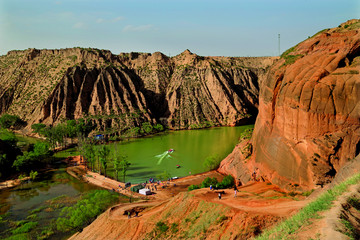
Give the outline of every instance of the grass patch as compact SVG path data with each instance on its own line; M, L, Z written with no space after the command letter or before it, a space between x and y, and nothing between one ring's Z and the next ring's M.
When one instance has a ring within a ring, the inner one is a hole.
M100 214L112 204L118 201L119 195L115 193L104 190L95 190L90 192L86 195L73 206L64 208L61 213L61 217L57 219L56 224L57 230L64 232L76 230L79 231L84 227L89 224Z
M27 233L31 231L33 229L38 225L38 222L27 222L22 225L11 231L13 235L14 234L18 234Z
M312 190L303 192L302 195L306 197L310 196L311 194L314 190L313 188Z
M301 211L290 218L282 222L278 225L273 228L269 229L265 231L259 237L255 238L259 240L276 239L289 239L289 235L294 233L299 230L299 228L305 225L309 225L311 223L310 218L319 218L319 212L327 210L332 206L332 202L339 196L346 192L349 186L360 182L360 174L356 174L338 185L327 191L321 195L314 201L305 206Z

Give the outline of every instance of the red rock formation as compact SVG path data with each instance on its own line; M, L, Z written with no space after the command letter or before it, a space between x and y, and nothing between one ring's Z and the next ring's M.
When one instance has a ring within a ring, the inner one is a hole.
M317 34L285 52L280 60L272 66L267 78L261 88L259 103L259 113L256 123L253 138L255 166L261 170L263 176L275 183L284 186L290 183L309 189L328 183L345 163L359 154L360 150L360 26L360 20L351 20L333 29L328 29Z

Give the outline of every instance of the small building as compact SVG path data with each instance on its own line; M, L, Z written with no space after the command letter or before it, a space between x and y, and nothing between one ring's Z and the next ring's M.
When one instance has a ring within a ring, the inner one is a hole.
M149 189L144 188L139 190L139 194L146 195L151 195L151 190Z
M103 141L105 139L104 136L105 135L99 134L97 135L95 135L94 139L98 141Z

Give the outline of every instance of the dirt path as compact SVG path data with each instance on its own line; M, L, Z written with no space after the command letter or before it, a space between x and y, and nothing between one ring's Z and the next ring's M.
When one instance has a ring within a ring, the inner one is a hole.
M221 204L244 211L275 215L276 216L289 216L309 202L302 196L293 197L287 196L279 187L263 182L252 182L244 186L238 187L237 197L234 197L234 190L230 189L220 190L223 192L221 201L218 198L218 190L203 189L195 191L197 196L203 200ZM173 180L168 183L164 183L164 188L157 184L157 190L151 195L146 196L130 191L129 188L125 189L124 183L113 180L97 173L89 171L85 171L82 177L85 181L104 188L117 191L122 194L147 200L153 201L157 200L159 205L170 198L181 192L187 191L188 186L195 184L199 184L207 177L215 177L222 181L223 175L215 171L189 176ZM79 168L86 169L79 156L67 160L71 168ZM132 206L136 206L139 204L135 202ZM152 206L156 203L152 201ZM148 183L147 187L151 186ZM124 204L124 207L129 206Z
M150 188L153 189L152 194L147 196L132 192L129 188L125 188L125 184L121 182L105 177L97 173L85 170L85 165L81 160L79 155L75 157L71 157L66 160L69 166L68 171L72 175L76 172L79 176L77 177L82 179L87 182L110 190L114 190L120 193L130 197L134 197L143 199L148 200L165 200L169 198L174 196L180 192L187 191L188 186L195 184L200 184L205 178L210 177L210 178L215 177L220 181L224 176L216 171L212 171L194 175L188 176L181 178L172 180L169 182L164 182L160 185L154 184L147 184L146 188ZM156 185L157 190L155 190L155 185ZM133 184L131 187L136 185Z
M215 177L222 181L223 175L215 171L189 176L171 181L170 184L165 184L164 188L159 187L149 196L145 196L123 189L124 184L95 173L88 171L82 176L84 180L96 185L108 189L113 189L125 195L141 198L143 201L131 203L120 204L112 207L91 225L86 228L82 233L75 234L71 239L119 239L120 236L125 239L138 239L142 237L154 228L153 224L154 220L164 212L168 206L175 203L172 200L178 193L187 191L188 186L192 184L199 184L207 177ZM251 219L251 216L267 216L270 221L276 221L276 219L286 218L297 212L301 208L309 202L305 197L299 195L295 196L290 196L275 185L263 182L252 182L244 186L238 187L236 197L234 197L234 189L215 190L205 189L195 190L191 192L193 202L198 202L205 201L223 205L232 209L233 216L222 233L236 231L233 227L243 223L246 228L251 228L246 225L258 220ZM192 214L190 208L185 208L184 215ZM108 235L104 236L96 234L100 231L106 231ZM221 200L218 199L218 192L222 192L222 196ZM131 216L129 219L126 211L131 211ZM75 164L75 168L81 168L81 165ZM134 212L139 212L137 217ZM244 219L244 217L249 217L249 219ZM127 229L132 229L126 233Z

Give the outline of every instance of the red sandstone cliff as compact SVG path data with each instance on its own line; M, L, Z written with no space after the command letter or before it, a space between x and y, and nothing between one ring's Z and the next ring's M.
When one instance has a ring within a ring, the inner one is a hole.
M120 131L136 126L143 122L155 123L160 122L175 129L194 128L215 125L233 125L253 119L257 115L259 83L263 80L267 68L274 62L275 58L243 58L221 57L202 57L192 53L188 50L174 57L168 57L158 52L152 54L140 53L133 53L116 55L104 50L75 48L56 50L41 50L31 49L23 51L12 51L0 58L0 113L18 114L30 124L40 122L51 124L56 123L63 119L86 117L97 123L102 130L111 127Z
M246 182L254 169L259 168L259 175L281 186L295 189L298 185L305 189L311 189L330 182L343 165L360 153L360 20L351 20L335 28L322 31L285 52L279 61L272 66L266 79L260 87L259 106L259 112L251 142L253 147L253 157L246 163L241 155L235 162L230 160L241 153L243 146L238 147L228 159L223 162L220 170L224 172L231 172L236 176L243 176L241 180Z

